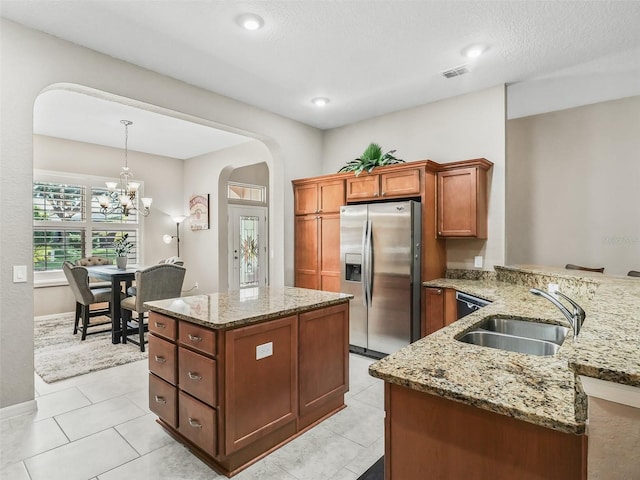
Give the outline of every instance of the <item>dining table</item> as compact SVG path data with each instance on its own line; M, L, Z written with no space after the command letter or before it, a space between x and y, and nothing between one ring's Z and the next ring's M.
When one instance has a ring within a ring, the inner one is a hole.
M121 322L121 299L122 283L124 283L124 292L126 292L135 279L135 273L144 268L138 265L130 265L123 269L118 268L116 265L97 265L86 267L90 277L111 282L111 290L110 313L112 325L112 343L116 344L121 342L122 333Z

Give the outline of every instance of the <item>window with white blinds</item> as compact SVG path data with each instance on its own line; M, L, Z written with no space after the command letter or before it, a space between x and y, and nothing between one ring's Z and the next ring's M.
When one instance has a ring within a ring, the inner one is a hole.
M60 270L63 262L68 260L74 263L81 258L91 256L98 256L115 259L114 241L128 232L128 238L134 245L128 259L133 263L139 263L140 218L135 212L125 217L118 213L104 214L100 212L98 199L106 190L103 178L80 176L55 172L34 172L33 195L33 264L34 272L42 272Z

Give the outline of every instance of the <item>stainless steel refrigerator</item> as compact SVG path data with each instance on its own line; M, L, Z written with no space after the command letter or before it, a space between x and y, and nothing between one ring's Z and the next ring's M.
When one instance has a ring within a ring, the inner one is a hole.
M419 338L420 318L420 284L421 204L413 201L394 202L343 206L340 215L340 257L341 291L353 294L355 298L350 302L350 350L375 357L380 357L394 352Z

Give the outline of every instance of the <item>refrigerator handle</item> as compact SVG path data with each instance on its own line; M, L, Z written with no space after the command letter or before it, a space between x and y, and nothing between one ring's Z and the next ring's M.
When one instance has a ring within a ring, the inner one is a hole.
M366 308L368 305L368 297L367 299L368 290L366 285L367 283L367 268L366 261L368 225L368 221L366 219L363 223L362 233L361 248L361 278L362 292L363 304Z
M365 279L367 292L367 306L371 306L372 300L372 278L373 274L372 251L372 224L371 220L368 220L366 252L366 262L367 266Z

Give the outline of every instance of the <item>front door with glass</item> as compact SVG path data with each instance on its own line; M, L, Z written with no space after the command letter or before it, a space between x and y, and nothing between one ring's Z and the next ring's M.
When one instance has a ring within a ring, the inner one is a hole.
M268 273L267 268L267 257L266 253L268 248L266 227L267 223L267 207L229 205L229 256L228 260L229 284L229 289L234 290L265 286Z

